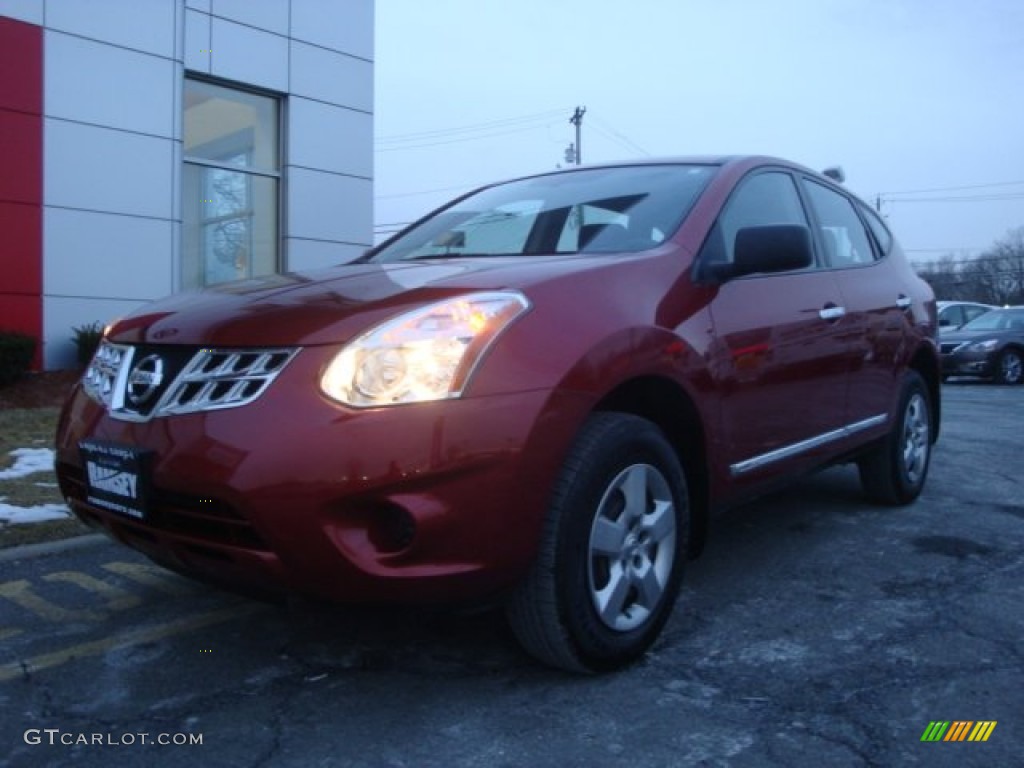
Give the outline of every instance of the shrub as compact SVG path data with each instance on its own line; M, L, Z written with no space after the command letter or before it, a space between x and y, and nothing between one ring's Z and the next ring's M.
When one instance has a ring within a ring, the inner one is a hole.
M98 321L73 328L73 340L77 348L77 356L80 365L84 367L90 362L95 353L103 334L103 327Z
M5 385L13 382L29 369L34 356L36 347L36 339L30 336L16 332L0 330L0 385Z

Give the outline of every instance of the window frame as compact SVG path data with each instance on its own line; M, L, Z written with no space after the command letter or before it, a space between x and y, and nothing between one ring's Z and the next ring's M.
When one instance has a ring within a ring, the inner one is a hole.
M285 173L286 163L288 99L286 94L248 84L207 75L203 73L186 70L181 81L181 137L182 153L179 168L181 181L180 194L181 216L184 223L186 200L185 169L187 165L200 168L216 169L275 180L277 186L274 213L277 225L274 240L273 271L269 274L280 274L286 270L287 261L286 246L286 180ZM276 138L274 150L277 162L277 170L258 166L246 167L187 154L185 150L185 91L190 81L271 99L276 103ZM175 276L178 290L201 289L220 283L186 284L184 250L177 253L178 265ZM206 219L200 215L197 220L201 232ZM179 241L184 249L184 231ZM251 180L247 178L247 185L251 186ZM202 259L202 242L199 246Z

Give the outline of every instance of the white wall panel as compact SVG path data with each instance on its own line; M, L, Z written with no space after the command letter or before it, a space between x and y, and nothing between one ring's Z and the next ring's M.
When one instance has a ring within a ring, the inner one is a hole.
M44 214L44 241L47 256L44 267L44 292L48 295L103 297L137 301L154 299L172 293L169 265L172 260L172 222L126 216L51 208L46 208Z
M230 22L214 17L212 21L211 42L211 74L253 85L281 91L288 91L288 39L283 37Z
M0 15L2 15L22 21L39 25L43 24L43 4L41 0L0 0Z
M289 101L288 157L291 163L311 168L358 176L371 177L373 173L373 115L296 97Z
M361 256L366 250L366 246L289 238L287 242L288 263L287 267L288 271L311 271L349 262Z
M211 8L214 15L273 32L282 35L287 35L289 26L289 3L285 0L213 0ZM335 13L346 12L349 0L337 5Z
M69 298L48 296L44 298L43 311L44 344L43 355L45 369L53 369L77 367L77 350L72 340L73 328L95 322L105 324L115 319L122 317L140 306L140 302L94 298Z
M173 140L153 138L111 129L83 125L47 118L44 124L44 203L48 205L167 218L172 214L172 180Z
M174 135L174 62L168 60L49 30L45 33L45 108L46 115L167 137Z
M46 27L171 58L174 51L175 21L175 7L178 0L103 0L88 2L81 0L46 0Z
M293 94L369 112L373 111L373 63L294 41L292 45L292 62L291 85Z
M347 0L343 3L338 3L333 0L292 0L292 22L291 33L293 38L371 60L374 54L374 0Z
M289 234L294 237L333 241L339 241L368 246L372 243L372 181L296 168L290 168L288 174L289 183L288 208Z
M185 28L184 59L185 67L191 70L210 74L211 58L211 16L191 9L185 9Z

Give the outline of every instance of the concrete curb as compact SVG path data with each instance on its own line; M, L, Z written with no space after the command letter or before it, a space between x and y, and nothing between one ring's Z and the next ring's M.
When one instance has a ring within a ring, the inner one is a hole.
M78 536L52 541L34 543L0 550L0 563L6 563L19 560L49 555L91 547L110 540L108 536L97 533Z

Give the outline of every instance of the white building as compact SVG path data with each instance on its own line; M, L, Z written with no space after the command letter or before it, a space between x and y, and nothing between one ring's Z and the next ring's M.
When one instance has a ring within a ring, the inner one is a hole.
M372 244L373 0L0 0L0 240L0 329L27 332L42 341L39 364L51 369L75 363L73 327L115 318L150 300L181 290L277 271L309 269L349 260Z

